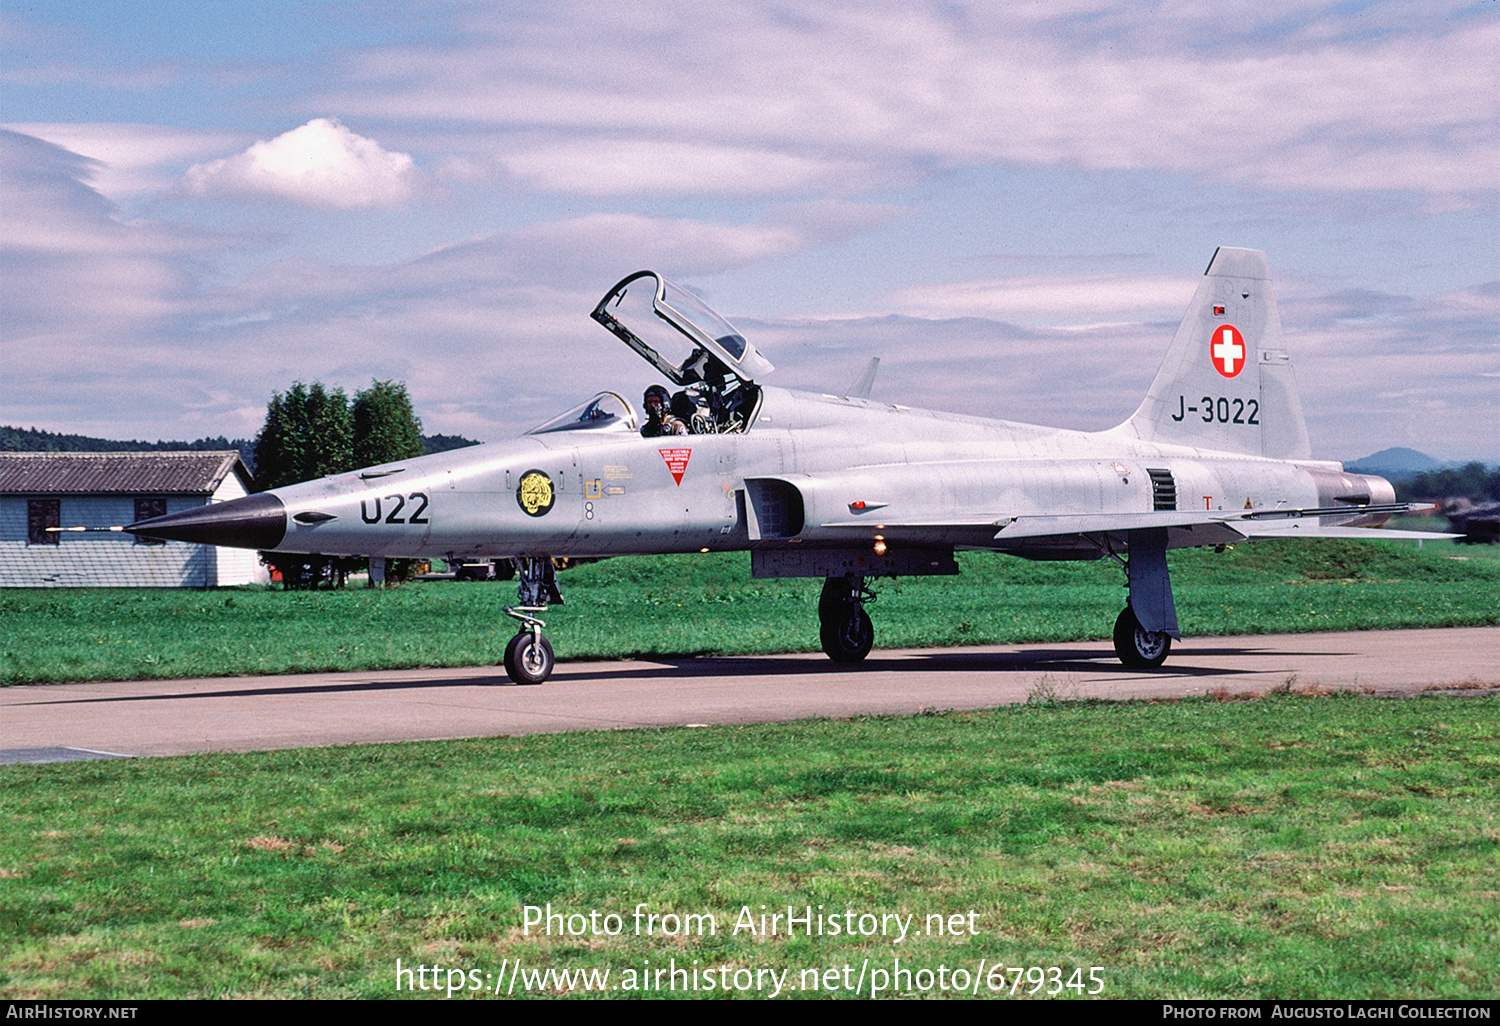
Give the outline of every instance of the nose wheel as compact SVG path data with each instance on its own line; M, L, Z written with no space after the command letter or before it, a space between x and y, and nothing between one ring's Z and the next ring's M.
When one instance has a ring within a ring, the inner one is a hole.
M514 607L505 609L507 614L522 621L523 627L507 644L504 656L504 664L507 673L517 685L534 685L544 683L552 672L555 665L555 657L550 642L540 632L545 623L531 614L544 611L546 607Z

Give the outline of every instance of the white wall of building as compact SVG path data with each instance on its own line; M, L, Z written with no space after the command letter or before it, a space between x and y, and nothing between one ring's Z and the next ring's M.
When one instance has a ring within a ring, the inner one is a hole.
M146 544L128 534L108 532L60 532L57 545L28 543L28 499L44 496L0 495L0 587L208 587L269 582L268 572L254 551L206 546L182 542ZM108 527L132 523L135 519L135 496L61 494L44 497L59 500L61 526ZM204 506L203 496L167 496L167 513ZM213 498L217 501L246 494L236 476L230 474Z

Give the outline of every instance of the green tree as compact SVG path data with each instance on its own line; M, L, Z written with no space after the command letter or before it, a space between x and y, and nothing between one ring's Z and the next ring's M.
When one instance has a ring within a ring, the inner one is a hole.
M372 466L422 456L424 452L420 421L413 409L404 383L374 380L369 388L356 393L352 408L355 464L360 467ZM386 561L385 578L388 583L402 583L413 579L419 571L418 561L406 559L392 559Z
M347 398L341 389L326 390L319 381L307 386L298 381L284 394L274 393L268 405L266 421L255 442L255 487L258 492L355 469L353 421ZM280 572L284 588L302 590L325 586L342 587L348 572L363 565L361 560L337 557L279 554L269 558L263 555L266 562Z
M256 490L262 491L355 469L354 426L348 401L342 389L326 390L319 381L307 387L299 380L284 394L274 394L268 405L266 421L255 442Z
M328 390L318 381L309 386L297 381L286 393L274 393L268 405L266 422L255 442L256 490L263 491L369 466L418 457L424 454L420 424L403 383L374 380L369 388L356 393L352 405L341 389ZM268 561L279 570L288 588L315 588L325 584L340 587L349 571L363 567L363 559L280 555ZM387 580L395 582L412 577L417 565L411 560L390 560L387 564Z
M1500 468L1490 472L1484 464L1476 461L1467 464L1460 468L1449 468L1417 474L1403 489L1398 488L1398 496L1404 491L1411 498L1428 501L1440 501L1456 498L1466 498L1476 502L1500 499Z
M356 393L352 407L355 466L365 467L422 456L424 452L420 420L415 414L404 383L375 380L369 388Z

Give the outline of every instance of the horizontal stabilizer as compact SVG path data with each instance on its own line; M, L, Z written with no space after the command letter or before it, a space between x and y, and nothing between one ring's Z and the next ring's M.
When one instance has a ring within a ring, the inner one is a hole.
M1409 503L1346 505L1299 509L1282 509L1254 510L1236 514L1233 519L1252 521L1300 519L1314 517L1393 515L1424 511L1433 508L1431 504Z
M1242 532L1248 540L1268 540L1280 538L1342 538L1364 540L1382 540L1419 541L1465 537L1459 534L1419 531L1397 530L1369 527L1326 526L1313 522L1291 521L1287 522L1244 524L1235 525L1236 530Z

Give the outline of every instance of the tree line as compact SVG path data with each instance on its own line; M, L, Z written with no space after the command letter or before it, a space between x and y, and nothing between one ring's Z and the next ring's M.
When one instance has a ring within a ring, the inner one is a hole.
M268 404L266 420L254 443L255 488L258 492L380 464L418 457L426 454L420 423L403 383L374 380L369 388L356 392L352 400L340 388L328 389L320 382L307 385L299 381L284 393L274 393ZM342 587L349 573L365 566L363 558L270 554L262 556L281 576L285 588ZM412 561L392 560L387 567L387 579L402 580L414 574Z
M190 441L164 441L148 442L137 440L123 441L9 426L0 426L0 452L148 452L171 451L213 451L238 450L248 466L253 466L254 439L230 439L223 436L206 437Z
M4 425L0 425L0 452L155 452L178 451L237 451L253 476L257 469L255 451L257 438L204 437L192 441L174 440L160 440L153 442L138 440L119 440ZM478 444L476 440L459 435L423 434L420 438L425 455Z
M284 393L274 393L268 405L266 420L255 442L255 490L262 491L378 464L423 456L420 421L413 410L405 385L390 381L374 381L369 388L357 392L351 402L342 389L328 389L319 381L309 386L299 381Z
M1419 473L1409 479L1396 483L1398 497L1405 501L1420 501L1439 502L1450 499L1465 498L1475 502L1500 501L1500 467L1490 471L1483 463L1475 461L1458 468L1447 468Z

